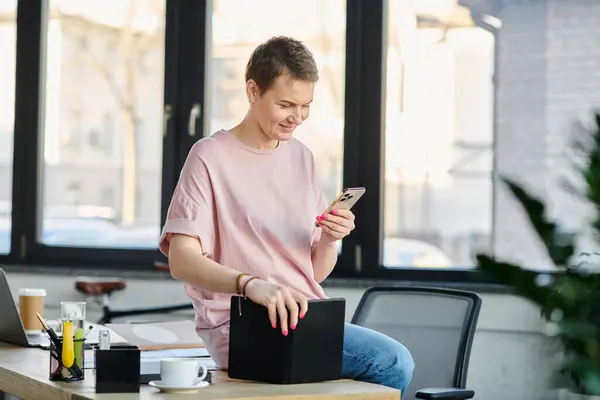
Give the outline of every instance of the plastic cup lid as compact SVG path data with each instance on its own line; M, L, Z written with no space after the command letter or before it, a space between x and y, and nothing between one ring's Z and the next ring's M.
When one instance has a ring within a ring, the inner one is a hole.
M47 294L45 289L37 288L21 288L19 291L19 296L46 296Z

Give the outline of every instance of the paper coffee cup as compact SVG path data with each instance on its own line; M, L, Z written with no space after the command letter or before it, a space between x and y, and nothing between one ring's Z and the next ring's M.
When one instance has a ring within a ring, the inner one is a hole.
M36 312L43 316L44 305L46 294L46 289L30 288L21 288L19 291L19 308L21 320L26 333L30 334L33 333L39 333L42 329L40 321L37 319Z

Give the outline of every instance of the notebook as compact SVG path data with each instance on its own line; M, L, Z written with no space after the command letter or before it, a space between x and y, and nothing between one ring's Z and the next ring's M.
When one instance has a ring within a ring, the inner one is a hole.
M306 383L340 379L342 366L345 314L345 300L340 298L309 301L308 311L303 319L299 321L295 330L290 330L288 336L283 336L280 328L272 329L266 307L254 303L250 300L233 296L231 301L230 322L229 367L228 374L230 378L280 384Z
M180 349L205 348L204 344L196 332L194 321L188 320L183 320L179 321L156 322L141 324L106 324L106 326L123 338L128 343L136 346L141 350L157 350Z

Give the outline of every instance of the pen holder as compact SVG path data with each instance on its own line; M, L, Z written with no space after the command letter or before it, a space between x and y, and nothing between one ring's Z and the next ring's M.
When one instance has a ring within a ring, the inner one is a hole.
M94 353L95 363L96 393L138 393L140 389L140 356L141 356L139 347L128 345L113 345L108 349L102 350L96 349Z
M55 381L61 381L66 382L83 380L85 377L84 369L85 361L85 338L73 339L74 345L74 359L73 363L69 368L65 367L62 361L62 347L63 341L60 337L58 341L59 342L60 348L52 341L50 342L49 361L49 379Z

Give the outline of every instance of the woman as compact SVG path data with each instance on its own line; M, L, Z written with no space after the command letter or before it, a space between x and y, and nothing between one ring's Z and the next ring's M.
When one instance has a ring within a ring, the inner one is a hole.
M286 335L300 323L307 310L307 300L327 297L319 284L332 272L337 260L336 242L354 230L354 216L350 211L334 210L328 215L320 215L327 207L311 151L293 137L294 130L308 117L318 73L313 56L301 42L287 37L276 37L257 47L248 62L246 72L246 92L249 103L248 112L240 124L229 130L221 130L197 142L190 151L174 193L160 240L160 249L168 258L173 277L186 283L186 291L194 303L196 315L196 329L219 368L227 369L229 333L229 306L232 293L244 294L254 302L267 307L271 326ZM343 354L343 377L377 383L405 390L411 378L414 365L411 355L404 346L384 335L355 325L346 324Z

